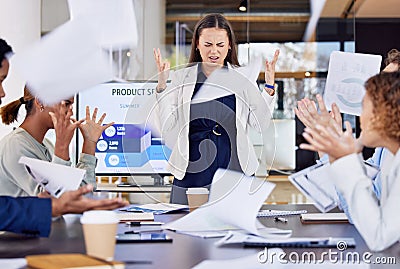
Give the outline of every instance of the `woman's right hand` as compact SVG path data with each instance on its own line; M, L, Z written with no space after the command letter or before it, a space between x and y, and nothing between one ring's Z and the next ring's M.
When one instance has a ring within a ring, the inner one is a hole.
M154 47L153 51L155 60L157 65L158 75L158 79L157 92L162 92L166 87L166 83L169 76L170 64L167 60L163 60L162 57L159 47L158 49L155 49Z
M53 111L49 113L53 122L54 130L55 130L56 138L54 153L56 156L64 160L69 160L69 145L75 132L75 130L84 120L77 121L71 118L73 114L72 105L66 102L67 101L63 101L59 104L54 106Z

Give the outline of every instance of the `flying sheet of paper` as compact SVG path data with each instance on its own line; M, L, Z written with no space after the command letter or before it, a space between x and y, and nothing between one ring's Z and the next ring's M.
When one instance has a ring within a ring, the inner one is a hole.
M313 200L317 208L322 212L326 212L332 209L337 206L338 197L333 183L332 182L329 177L329 165L325 164L316 164L289 176L289 179L293 185L307 197Z
M54 197L58 198L66 191L77 190L80 184L84 178L86 172L84 169L80 169L54 163L26 157L21 157L18 163L24 164L28 172L36 182L42 185L46 191L47 191Z
M252 90L259 91L255 83L257 79L261 69L261 61L258 60L254 60L247 66L235 68L222 68L213 72L200 89L193 97L191 103L194 104L210 101L215 99L234 94L239 85L253 88ZM243 82L247 82L245 86Z
M324 95L324 101L327 107L331 108L332 103L336 103L339 107L341 112L354 115L361 115L361 103L365 93L364 84L367 79L375 74L379 73L380 66L382 58L380 55L376 55L364 54L335 51L331 53L329 64L328 73Z
M250 177L238 172L222 169L218 169L215 174L212 183L210 191L209 202L185 216L173 222L164 225L162 229L168 229L187 232L210 231L226 230L239 228L256 235L265 235L257 228L264 227L257 219L257 212L273 189L275 185L269 182L254 177ZM284 231L285 236L291 231Z
M136 47L138 42L138 34L134 9L132 0L68 0L71 20L74 20L81 17L90 18L90 22L95 30L94 33L98 39L100 45L106 49L123 49Z
M83 20L74 20L66 23L59 27L25 50L20 52L11 58L12 64L21 76L27 83L29 89L44 103L51 105L70 98L79 91L84 90L98 84L109 81L113 78L113 69L109 62L106 53L98 44L92 33L92 28Z

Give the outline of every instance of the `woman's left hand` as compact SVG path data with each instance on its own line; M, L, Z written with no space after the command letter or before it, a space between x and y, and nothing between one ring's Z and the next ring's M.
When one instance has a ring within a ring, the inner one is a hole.
M96 144L101 135L103 131L114 124L114 122L109 123L105 125L102 125L102 123L105 117L106 117L106 113L103 113L100 119L96 122L98 108L95 108L92 116L92 118L90 114L90 110L89 106L86 106L86 118L84 122L85 123L80 124L79 127L85 142L91 142L95 144Z
M280 52L278 48L275 52L273 60L271 62L266 59L265 66L265 83L270 85L274 85L275 81L275 66L278 59L279 53ZM266 90L270 90L269 94L272 95L274 94L274 90L272 89L268 89Z

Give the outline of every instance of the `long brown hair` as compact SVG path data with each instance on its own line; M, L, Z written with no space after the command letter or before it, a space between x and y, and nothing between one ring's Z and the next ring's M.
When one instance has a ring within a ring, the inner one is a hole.
M227 33L229 41L229 45L231 46L225 59L224 60L224 64L230 63L235 66L239 66L238 58L237 56L236 41L233 30L231 25L225 17L220 14L209 14L204 17L196 24L192 39L191 46L191 51L189 59L189 63L195 63L203 61L201 57L200 52L196 49L199 41L199 37L203 29L210 28L224 29Z
M35 98L25 86L24 91L24 96L2 107L0 110L1 117L4 124L8 125L16 121L18 116L19 109L23 103L24 105L25 103L26 114L27 116L31 114L34 106L34 102Z

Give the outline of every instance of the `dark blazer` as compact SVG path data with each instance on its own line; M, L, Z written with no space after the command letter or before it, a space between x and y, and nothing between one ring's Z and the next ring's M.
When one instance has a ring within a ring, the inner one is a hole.
M0 231L6 231L35 236L47 237L50 233L52 217L51 199L32 197L20 197L16 198L7 196L0 196Z

